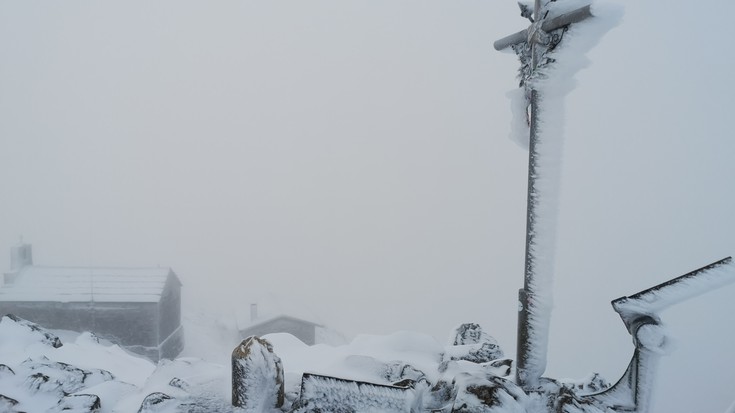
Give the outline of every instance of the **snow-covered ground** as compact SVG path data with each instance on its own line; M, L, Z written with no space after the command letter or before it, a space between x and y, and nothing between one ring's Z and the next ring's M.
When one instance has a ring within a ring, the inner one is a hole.
M157 364L131 353L88 332L48 331L27 321L4 316L0 322L0 395L0 412L44 412L63 411L135 412L139 411L162 412L188 411L180 407L211 409L205 411L230 411L231 378L230 353L236 344L234 330L228 335L221 325L212 322L207 329L200 316L187 318L189 345L184 354L190 354L193 350L202 351L204 356L221 362L211 362L195 357L183 357L172 361L163 360ZM306 371L388 385L401 374L387 375L389 363L399 360L421 371L435 372L442 361L443 346L430 336L416 333L398 333L387 337L359 336L350 345L334 347L327 345L308 346L289 334L275 334L266 336L282 359L285 370L286 394L298 393L302 373ZM82 401L90 401L89 397L80 395L94 395L99 397L99 410L93 410L94 400L84 410ZM142 406L147 396L158 394L157 398L145 411Z
M261 412L300 411L297 401L307 398L321 411L331 411L335 402L346 411L408 411L409 404L422 411L535 412L545 399L541 396L527 395L507 378L511 372L510 363L495 340L476 324L465 324L454 331L445 346L432 337L421 333L400 332L385 336L358 336L349 345L333 346L322 344L308 346L289 334L273 334L265 336L284 368L285 402L281 408L242 409L231 406L232 382L230 355L232 350L225 339L214 346L199 342L195 347L212 355L220 352L225 363L210 362L197 357L182 357L175 360L163 360L156 364L86 332L52 331L13 316L4 316L0 322L0 411L4 413L29 412L59 412L150 413L254 411ZM581 382L567 383L567 389L598 390L608 386L598 377L594 377L578 387ZM212 323L210 329L196 328L193 338L214 334L219 327ZM483 398L492 401L493 409L481 407ZM489 396L476 392L477 388L489 389ZM334 393L332 398L321 392L325 388ZM562 389L558 384L548 383L555 390ZM264 352L265 362L271 356Z

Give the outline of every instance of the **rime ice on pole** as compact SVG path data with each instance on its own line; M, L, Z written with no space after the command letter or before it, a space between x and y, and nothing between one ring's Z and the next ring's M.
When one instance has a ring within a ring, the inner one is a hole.
M517 382L527 390L536 387L545 370L548 334L552 305L552 284L554 268L557 212L560 189L561 161L563 150L563 98L573 87L573 75L586 64L585 54L619 19L620 13L610 9L598 8L584 1L543 2L536 0L534 5L519 3L523 16L531 20L530 28L496 41L495 48L499 50L510 48L518 55L521 65L519 72L520 89L509 93L513 115L511 138L529 151L527 232L524 285L519 294L519 330L517 354Z

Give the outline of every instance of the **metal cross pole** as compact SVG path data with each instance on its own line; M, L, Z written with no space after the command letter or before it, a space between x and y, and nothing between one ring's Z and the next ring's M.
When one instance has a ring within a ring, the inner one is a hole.
M533 248L537 232L536 224L539 199L536 182L537 176L537 150L539 114L539 92L535 89L533 80L536 75L544 54L555 47L561 40L561 36L569 25L592 17L589 5L549 19L548 4L556 0L547 1L542 7L541 0L535 0L532 19L528 9L519 3L524 17L528 17L532 23L529 28L494 42L495 49L500 51L511 46L518 55L522 62L521 77L521 84L526 90L526 98L530 107L529 122L530 127L527 205L527 221L525 255L524 287L519 292L519 310L517 348L516 381L525 391L536 387L546 367L546 338L540 338L541 331L533 331L533 326L538 325L538 316L533 310L537 293L534 289L536 259ZM557 31L555 35L549 33Z

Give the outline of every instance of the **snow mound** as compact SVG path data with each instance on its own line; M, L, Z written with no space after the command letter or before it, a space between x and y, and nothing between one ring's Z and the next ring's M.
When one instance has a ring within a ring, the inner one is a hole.
M0 412L7 413L26 412L113 413L175 411L213 411L224 412L231 411L227 395L229 390L229 372L226 368L194 359L162 360L157 366L147 360L124 351L119 346L103 342L91 333L73 334L66 331L63 335L74 340L63 344L58 336L29 321L9 315L0 318ZM167 394L156 399L156 393Z
M0 413L36 412L57 413L145 413L312 412L317 411L384 412L434 411L506 413L515 412L537 413L552 405L568 412L592 412L576 395L599 391L608 385L597 376L581 382L565 384L545 379L543 390L526 394L508 378L512 362L504 357L495 340L475 324L464 324L453 333L446 347L425 334L401 332L385 336L360 336L348 345L332 347L324 345L308 346L287 333L248 339L234 349L232 366L238 375L227 367L190 357L161 361L156 365L102 340L90 333L74 334L67 332L61 334L66 342L35 324L7 315L0 320L0 346L3 358L0 362ZM239 389L248 392L245 405L233 408L232 399L237 383L245 385ZM643 338L654 344L658 343L656 335L652 333ZM477 349L482 350L482 358L477 357Z

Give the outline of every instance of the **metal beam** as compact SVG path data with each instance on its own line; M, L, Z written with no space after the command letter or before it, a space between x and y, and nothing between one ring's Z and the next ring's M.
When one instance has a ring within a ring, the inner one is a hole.
M582 21L593 16L590 9L590 5L588 5L545 21L541 25L541 29L546 32L549 32L574 23ZM528 29L523 30L498 40L494 42L494 48L499 51L507 48L513 45L523 43L528 41Z

